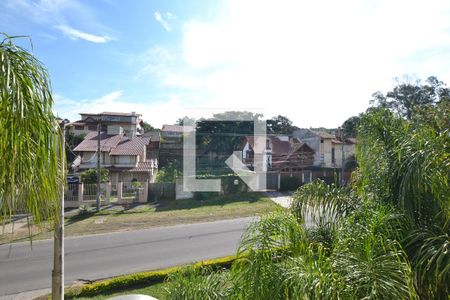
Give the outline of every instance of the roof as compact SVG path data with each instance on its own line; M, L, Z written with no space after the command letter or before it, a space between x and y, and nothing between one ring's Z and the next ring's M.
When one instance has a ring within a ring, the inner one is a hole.
M105 133L101 133L100 138L100 148L102 152L110 152L110 155L142 155L144 151L144 146L149 144L151 137L137 137L131 138L127 137L123 134L113 135L108 135ZM96 152L97 150L98 136L96 132L89 132L85 138L74 150L79 152L83 151L90 152Z
M177 132L182 133L184 132L184 128L188 131L193 131L193 126L191 126L185 125L187 126L179 125L170 125L164 124L162 128L162 131L167 132Z
M333 134L328 133L323 131L314 131L310 130L314 133L320 137L326 139L336 139L336 136Z
M81 151L96 152L98 147L97 145L98 141L98 137L97 132L92 131L88 133L85 138L73 151ZM100 147L101 151L105 152L109 152L112 148L116 147L121 140L124 136L123 134L115 135L108 135L105 133L100 133Z
M130 113L114 112L102 112L100 113L80 113L80 115L93 115L98 116L103 115L120 116L130 117L133 116L142 116L142 114L132 113L134 112Z
M152 132L147 132L141 135L143 137L149 137L151 138L151 142L159 142L160 140L160 133L157 131L150 131Z
M142 155L145 149L145 146L149 144L151 138L149 137L135 137L131 139L129 138L124 138L115 146L117 147L112 148L110 152L110 155Z
M129 172L151 172L152 168L153 165L153 167L155 166L153 162L154 161L147 161L143 162L138 162L137 166L129 170Z
M346 141L345 142L348 144L356 144L356 138L348 138L344 140Z
M266 138L270 141L270 146L273 157L278 156L289 156L296 152L300 149L303 148L308 151L313 152L313 151L308 145L304 143L299 139L294 137L289 140L285 141L276 136L270 136ZM254 136L246 136L246 139L252 148L254 147Z

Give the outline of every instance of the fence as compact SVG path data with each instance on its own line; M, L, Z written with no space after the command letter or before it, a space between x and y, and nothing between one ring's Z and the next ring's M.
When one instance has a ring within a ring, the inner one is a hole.
M175 199L176 194L175 187L175 183L150 183L148 193L150 202L151 201L156 201L166 199Z
M120 182L116 184L104 183L100 184L100 205L110 205L111 203L118 204L141 203L146 203L148 196L148 182ZM79 184L68 184L65 191L64 198L64 206L70 208L79 207L83 205L96 205L97 193L97 184L85 184L81 183Z

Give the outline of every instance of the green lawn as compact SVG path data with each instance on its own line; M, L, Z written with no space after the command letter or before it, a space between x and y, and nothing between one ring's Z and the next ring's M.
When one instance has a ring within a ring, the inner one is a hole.
M275 210L278 206L262 193L243 193L234 195L218 196L212 197L206 200L196 200L192 199L163 201L161 202L135 206L119 207L101 211L97 213L91 211L84 214L76 214L70 217L65 217L65 236L74 236L123 231L143 229L154 227L229 219L241 217L260 215ZM27 226L23 226L15 231L14 237L9 234L2 234L0 237L0 244L12 241L27 240L29 235ZM33 234L33 239L43 239L52 237L51 232L45 228L32 228Z

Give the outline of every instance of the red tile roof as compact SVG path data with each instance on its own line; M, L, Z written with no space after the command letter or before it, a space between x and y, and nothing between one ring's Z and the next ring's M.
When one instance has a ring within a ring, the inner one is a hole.
M86 136L84 140L73 150L81 152L79 151L96 152L97 150L97 143L98 138L97 132L89 132ZM105 133L101 133L100 137L101 141L100 144L100 148L102 152L109 152L112 148L116 147L123 137L123 134L117 135L108 135Z
M144 146L150 144L151 137L135 137L131 139L123 134L115 135L108 135L105 133L100 134L100 148L102 152L110 152L110 155L142 155L145 149ZM97 152L97 132L89 132L85 138L74 150L80 152L84 151L89 152Z
M149 144L151 139L150 137L135 137L131 139L129 138L124 138L119 142L115 148L111 149L110 154L111 155L143 155L144 149L145 151L145 146Z
M146 161L144 162L138 162L137 166L129 170L129 172L151 172L152 168L152 162L150 161Z

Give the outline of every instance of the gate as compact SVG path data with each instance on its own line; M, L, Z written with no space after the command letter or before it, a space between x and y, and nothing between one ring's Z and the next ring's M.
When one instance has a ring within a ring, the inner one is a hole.
M279 178L279 173L275 172L267 172L266 175L266 182L267 190L279 190L278 182Z

